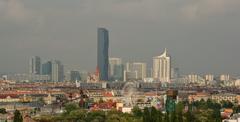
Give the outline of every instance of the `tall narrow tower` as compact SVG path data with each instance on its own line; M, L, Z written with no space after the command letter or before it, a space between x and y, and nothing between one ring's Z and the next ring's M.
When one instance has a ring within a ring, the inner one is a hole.
M104 28L98 28L98 47L97 52L98 50L97 55L97 67L99 70L99 79L102 81L107 81L108 79L108 74L109 58L108 52L109 46L109 37L108 30Z
M162 55L154 57L153 60L153 77L156 79L160 80L162 82L170 82L171 76L171 57L168 55L167 51L166 47Z
M29 65L29 74L32 75L39 75L41 72L41 61L40 57L36 56L34 56L30 58Z

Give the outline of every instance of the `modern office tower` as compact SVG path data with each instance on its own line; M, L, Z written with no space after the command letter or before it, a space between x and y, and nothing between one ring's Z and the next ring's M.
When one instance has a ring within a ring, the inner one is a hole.
M70 81L80 81L81 79L81 77L79 71L70 71Z
M223 74L221 75L220 76L220 81L229 81L230 79L230 75L228 74Z
M146 78L146 74L147 68L146 63L133 63L132 71L136 71L137 73L137 79L140 80L144 80L142 79Z
M114 73L114 77L113 75L114 80L122 81L123 80L124 66L122 63L121 65L119 65L115 66Z
M180 77L179 68L171 68L171 79L176 79Z
M64 67L61 63L60 61L55 60L53 61L52 62L52 67L51 80L54 82L59 82L64 81Z
M97 52L98 50L97 55L97 67L99 71L99 79L102 81L107 81L108 79L108 72L109 58L108 53L109 43L109 39L108 30L104 28L98 28L98 47Z
M41 61L40 57L36 56L32 57L31 56L29 63L29 74L32 75L39 75L41 72Z
M160 80L162 82L170 82L171 74L171 57L167 54L167 50L165 49L162 55L154 57L153 60L153 78Z
M147 72L147 68L146 63L135 62L131 63L127 62L126 65L126 72L125 70L126 76L128 76L126 80L130 79L134 79L135 78L137 80L144 80L142 79L146 78Z
M112 80L123 80L123 78L124 66L123 66L121 58L109 58L109 79Z
M50 61L48 61L42 64L42 75L51 75L52 71L52 62Z
M208 75L205 75L205 80L208 81L214 81L214 75L210 74L206 74Z

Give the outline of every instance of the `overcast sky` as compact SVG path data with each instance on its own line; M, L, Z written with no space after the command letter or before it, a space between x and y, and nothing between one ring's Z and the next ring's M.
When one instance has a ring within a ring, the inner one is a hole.
M0 72L27 72L28 68L28 61L30 56L39 56L45 59L59 59L69 68L94 71L96 64L97 27L106 27L109 31L110 37L110 48L109 52L111 57L121 57L125 61L141 61L146 62L151 66L153 57L161 54L166 46L173 60L173 66L179 67L182 73L212 73L217 74L221 73L240 74L240 52L239 48L240 44L240 0L0 0Z

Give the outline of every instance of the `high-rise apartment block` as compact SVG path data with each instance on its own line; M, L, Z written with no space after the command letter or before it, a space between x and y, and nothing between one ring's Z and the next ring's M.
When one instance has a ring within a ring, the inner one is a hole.
M208 75L205 75L205 80L208 81L214 81L214 75L210 74L206 74Z
M229 81L230 79L230 75L228 74L223 74L221 75L220 76L220 81Z
M162 82L170 82L171 76L171 58L168 54L166 49L165 49L162 55L154 57L153 60L153 78L154 78Z
M52 60L52 65L51 80L54 82L59 82L64 81L64 67L61 63L60 61L54 60L53 62Z

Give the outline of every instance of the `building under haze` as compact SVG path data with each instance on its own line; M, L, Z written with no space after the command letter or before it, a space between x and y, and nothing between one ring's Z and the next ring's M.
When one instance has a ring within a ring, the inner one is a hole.
M126 70L124 72L124 79L127 80L135 80L133 79L138 80L144 80L145 77L146 79L147 72L147 68L146 63L139 62L135 62L131 63L127 62L126 64L126 68L125 68Z
M64 81L64 67L61 63L60 61L54 60L53 62L52 60L52 65L51 80L54 82L60 82Z
M205 81L214 81L214 75L212 74L206 74L205 77Z
M230 79L230 75L228 74L223 74L221 75L220 76L220 81L229 81Z
M154 78L162 82L170 82L171 76L171 58L168 54L166 49L165 49L162 55L154 57L153 60L153 78Z
M98 40L97 57L97 67L99 71L99 80L106 81L108 80L108 72L109 58L108 54L109 42L109 37L108 30L104 28L98 28Z
M52 62L50 61L48 61L42 64L42 75L51 75L52 71Z
M109 80L116 80L120 81L124 79L123 78L124 67L122 63L122 59L120 58L109 58Z
M80 72L78 71L70 71L70 81L80 81L81 79Z
M171 68L171 79L176 79L180 77L180 73L179 68Z
M29 74L32 75L39 75L41 72L41 61L40 57L36 56L34 56L30 58L29 65Z

